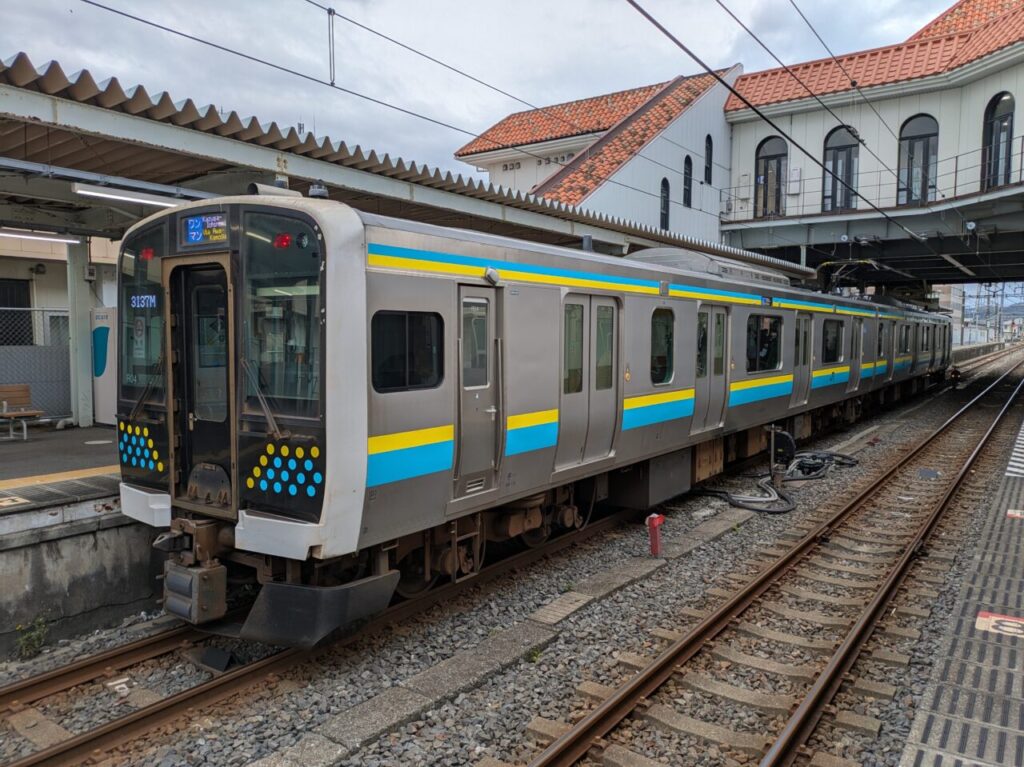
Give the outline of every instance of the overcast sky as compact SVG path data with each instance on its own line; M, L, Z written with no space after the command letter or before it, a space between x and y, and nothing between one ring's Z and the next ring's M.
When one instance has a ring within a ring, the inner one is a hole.
M289 126L301 123L318 134L463 173L471 169L451 156L470 136L389 110L322 85L276 71L73 0L0 0L0 56L6 59L23 50L38 65L56 58L68 74L86 67L98 81L117 76L123 88L142 83L151 95L166 90L175 101L186 99ZM338 0L322 0L345 15L536 105L546 105L662 81L699 69L622 0L462 0ZM329 79L326 13L304 0L103 0L105 4L318 78ZM338 18L335 23L337 84L477 134L522 105L418 57ZM900 42L947 7L953 0L796 0L836 54ZM774 64L713 0L646 0L647 8L709 64L720 68L740 62L748 73ZM787 0L725 0L728 6L788 64L827 55Z

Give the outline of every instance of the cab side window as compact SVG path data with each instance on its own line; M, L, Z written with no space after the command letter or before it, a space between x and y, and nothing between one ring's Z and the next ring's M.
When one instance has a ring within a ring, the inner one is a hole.
M752 373L779 369L781 365L781 335L782 323L781 318L763 315L751 315L747 322L747 372Z
M438 313L393 311L377 311L371 320L371 355L372 383L375 390L382 393L438 387L443 377L443 320Z

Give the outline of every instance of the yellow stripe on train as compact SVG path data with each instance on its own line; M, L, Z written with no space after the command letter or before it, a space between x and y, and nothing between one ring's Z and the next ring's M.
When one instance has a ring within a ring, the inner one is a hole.
M623 406L624 410L628 410L655 405L684 400L693 399L695 395L695 389L686 389L639 396L624 399Z
M442 426L433 427L396 433L369 437L368 442L368 453L371 455L454 440L454 423Z

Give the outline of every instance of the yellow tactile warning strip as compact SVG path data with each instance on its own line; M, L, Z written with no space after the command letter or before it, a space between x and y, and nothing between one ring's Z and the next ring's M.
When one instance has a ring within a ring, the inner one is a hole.
M115 464L106 466L24 477L0 481L0 491L53 483L119 473L121 468Z

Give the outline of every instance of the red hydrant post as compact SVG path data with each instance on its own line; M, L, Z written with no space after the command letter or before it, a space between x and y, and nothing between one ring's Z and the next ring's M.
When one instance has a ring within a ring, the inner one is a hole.
M666 519L663 514L652 513L646 519L646 524L648 528L651 555L656 557L661 555L661 539L660 528Z

